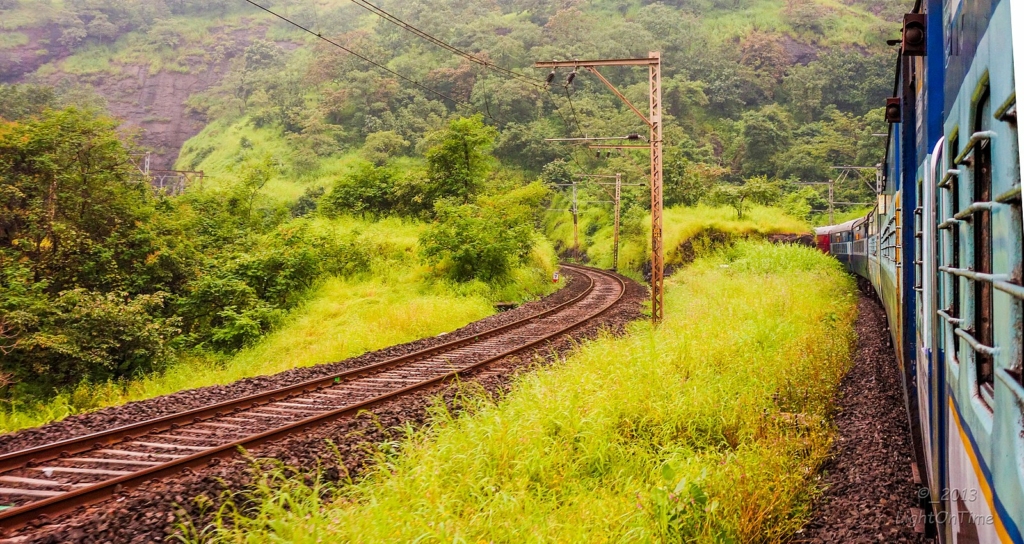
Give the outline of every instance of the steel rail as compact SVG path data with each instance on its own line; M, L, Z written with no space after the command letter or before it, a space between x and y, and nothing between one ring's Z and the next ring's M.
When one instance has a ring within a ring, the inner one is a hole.
M335 385L338 381L417 359L441 353L478 342L481 338L490 337L560 310L585 298L594 287L593 279L586 275L590 283L581 294L552 308L466 338L456 340L376 363L283 387L177 413L159 417L61 441L0 455L0 473L21 467L89 450L98 445L106 445L124 440L130 440L133 436L172 429L176 425L189 424L202 420L223 415L238 408L256 407L259 403L275 401L279 397Z
M40 460L68 457L72 448L77 453L112 443L132 439L129 433L142 434L170 429L184 421L190 423L214 418L236 408L258 407L261 401L271 402L295 393L307 393L337 385L340 378L352 378L370 371L433 355L475 343L483 337L491 337L539 318L549 316L584 300L593 292L596 282L587 272L612 278L620 285L617 295L597 310L530 342L441 375L358 402L318 414L272 429L125 475L68 491L59 495L0 511L0 529L8 533L34 521L66 513L85 505L101 501L124 489L137 486L151 479L169 476L186 469L216 464L222 459L235 455L240 448L251 448L339 418L354 415L360 411L405 394L454 379L466 372L530 349L573 330L606 312L620 300L625 292L625 282L616 275L595 269L572 265L561 265L566 268L582 270L590 282L582 293L552 308L471 337L451 342L335 375L217 404L81 437L8 454L0 457L7 465L5 471L35 464L41 455L56 455ZM12 464L14 459L20 459L22 464Z

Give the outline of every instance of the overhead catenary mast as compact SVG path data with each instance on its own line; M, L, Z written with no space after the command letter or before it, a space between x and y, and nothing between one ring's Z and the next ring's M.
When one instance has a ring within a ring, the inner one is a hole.
M534 63L536 68L551 68L553 75L556 68L573 68L566 81L567 86L582 68L593 74L647 124L650 130L647 146L636 146L649 148L651 169L650 175L652 230L651 273L652 322L661 323L664 313L664 252L662 238L662 226L663 222L662 149L663 142L661 76L661 57L659 52L650 52L647 58L556 61L546 61ZM597 69L605 66L646 66L649 70L649 112L646 116L634 105L609 81ZM555 77L549 74L547 82L551 83ZM609 147L626 148L626 146L610 146Z

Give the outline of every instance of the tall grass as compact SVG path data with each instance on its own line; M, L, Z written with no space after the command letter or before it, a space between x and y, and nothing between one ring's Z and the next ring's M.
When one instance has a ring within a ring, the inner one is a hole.
M623 541L782 542L806 521L816 473L833 439L829 418L836 386L849 366L855 308L852 282L832 260L810 249L743 242L713 257L702 259L667 282L666 320L658 329L638 322L626 338L607 337L585 345L563 364L523 376L506 397L495 403L486 396L467 394L470 415L457 417L439 407L427 429L410 433L394 454L383 455L366 479L336 488L289 478L283 469L264 471L254 490L223 507L212 525L199 529L185 522L187 540L227 542L618 542Z

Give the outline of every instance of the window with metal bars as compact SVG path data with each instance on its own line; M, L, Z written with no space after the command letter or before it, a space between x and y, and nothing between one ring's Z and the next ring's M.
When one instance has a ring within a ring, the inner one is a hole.
M993 282L973 280L973 310L972 331L977 342L985 346L994 346L993 313ZM974 272L991 275L993 271L992 216L991 208L982 207L974 211L971 219L974 253L973 266ZM986 139L978 142L974 151L973 170L973 202L978 203L987 203L992 201L992 158L990 141ZM988 350L975 350L975 364L979 386L992 388L994 357ZM991 115L990 93L986 92L978 102L975 113L975 129L978 133L987 129Z
M950 286L950 300L948 312L950 317L957 320L961 319L961 278L951 274L949 278ZM955 222L949 232L950 242L949 266L953 268L960 268L960 236L959 229L955 228L960 224ZM948 220L955 221L954 217L960 210L960 191L958 179L953 179L950 188L950 204ZM951 168L957 168L953 160L960 152L959 137L953 137L950 149ZM960 341L954 333L952 339L953 355L956 360L960 359L959 348Z
M915 239L913 268L915 281L914 290L918 292L923 292L923 277L924 273L923 264L923 208L919 206L914 210L913 219L914 235ZM923 180L918 180L917 187L917 195L923 195ZM923 300L920 296L916 298L919 314L922 310Z

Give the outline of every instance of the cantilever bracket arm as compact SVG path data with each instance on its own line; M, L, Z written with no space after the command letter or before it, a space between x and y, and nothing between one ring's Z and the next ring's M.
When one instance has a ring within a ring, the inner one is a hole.
M584 66L584 68L591 72L597 77L617 96L628 106L649 126L653 128L654 124L635 106L608 80L593 66Z

